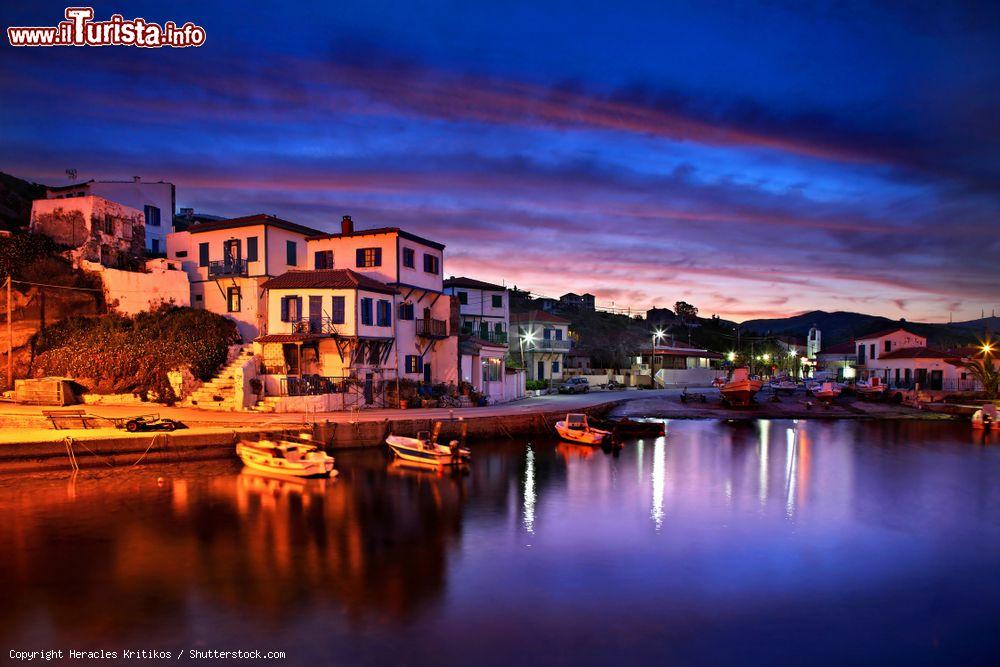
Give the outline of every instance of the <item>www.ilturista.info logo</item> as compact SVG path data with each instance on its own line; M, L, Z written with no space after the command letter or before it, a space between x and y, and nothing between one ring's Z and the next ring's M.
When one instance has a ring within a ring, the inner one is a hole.
M119 14L113 14L108 21L93 21L94 11L92 7L69 7L65 9L65 21L60 21L55 27L8 27L7 32L10 44L15 47L88 46L132 46L146 48L172 47L176 48L197 47L205 43L206 36L205 29L188 21L179 27L174 21L168 21L161 26L141 18L126 20Z

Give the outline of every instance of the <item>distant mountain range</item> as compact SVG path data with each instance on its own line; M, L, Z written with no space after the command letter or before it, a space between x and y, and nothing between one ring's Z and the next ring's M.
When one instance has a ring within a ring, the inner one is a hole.
M987 331L995 332L1000 331L1000 317L989 317L967 321L944 324L912 322L904 320L894 320L884 317L859 313L840 311L834 312L812 311L802 314L785 318L748 320L742 324L742 331L759 335L787 335L805 338L810 328L815 325L820 329L823 347L840 343L881 330L897 326L904 326L915 333L927 337L929 345L943 347L973 343Z

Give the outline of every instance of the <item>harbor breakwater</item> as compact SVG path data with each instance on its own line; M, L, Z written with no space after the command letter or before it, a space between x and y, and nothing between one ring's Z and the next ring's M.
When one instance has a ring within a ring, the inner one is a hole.
M302 424L271 425L264 427L200 427L169 432L124 433L101 429L86 431L32 430L30 440L0 444L0 473L42 470L66 470L102 468L119 468L160 463L232 458L237 440L266 438L309 432L315 441L323 444L328 451L381 446L389 433L413 437L421 431L431 431L438 420L442 422L441 439L446 440L459 437L464 427L469 442L554 435L554 423L565 416L565 411L537 410L500 416L474 416L463 419L457 410L453 419L427 418L406 418L404 411L400 417L364 419L363 415L351 422L316 421ZM625 400L614 400L576 409L595 417L606 415Z

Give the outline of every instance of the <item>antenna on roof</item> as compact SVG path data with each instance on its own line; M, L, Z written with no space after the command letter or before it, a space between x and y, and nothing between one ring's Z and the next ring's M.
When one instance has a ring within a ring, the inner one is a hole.
M65 169L65 173L70 181L75 181L77 178L78 171L75 169Z

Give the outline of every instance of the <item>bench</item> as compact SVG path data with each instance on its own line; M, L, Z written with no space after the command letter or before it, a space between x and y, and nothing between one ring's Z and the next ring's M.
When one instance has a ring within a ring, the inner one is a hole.
M51 421L54 429L59 430L65 427L66 421L75 422L79 422L82 428L89 428L88 419L93 419L93 416L89 415L82 409L71 409L69 410L42 410L42 415Z

